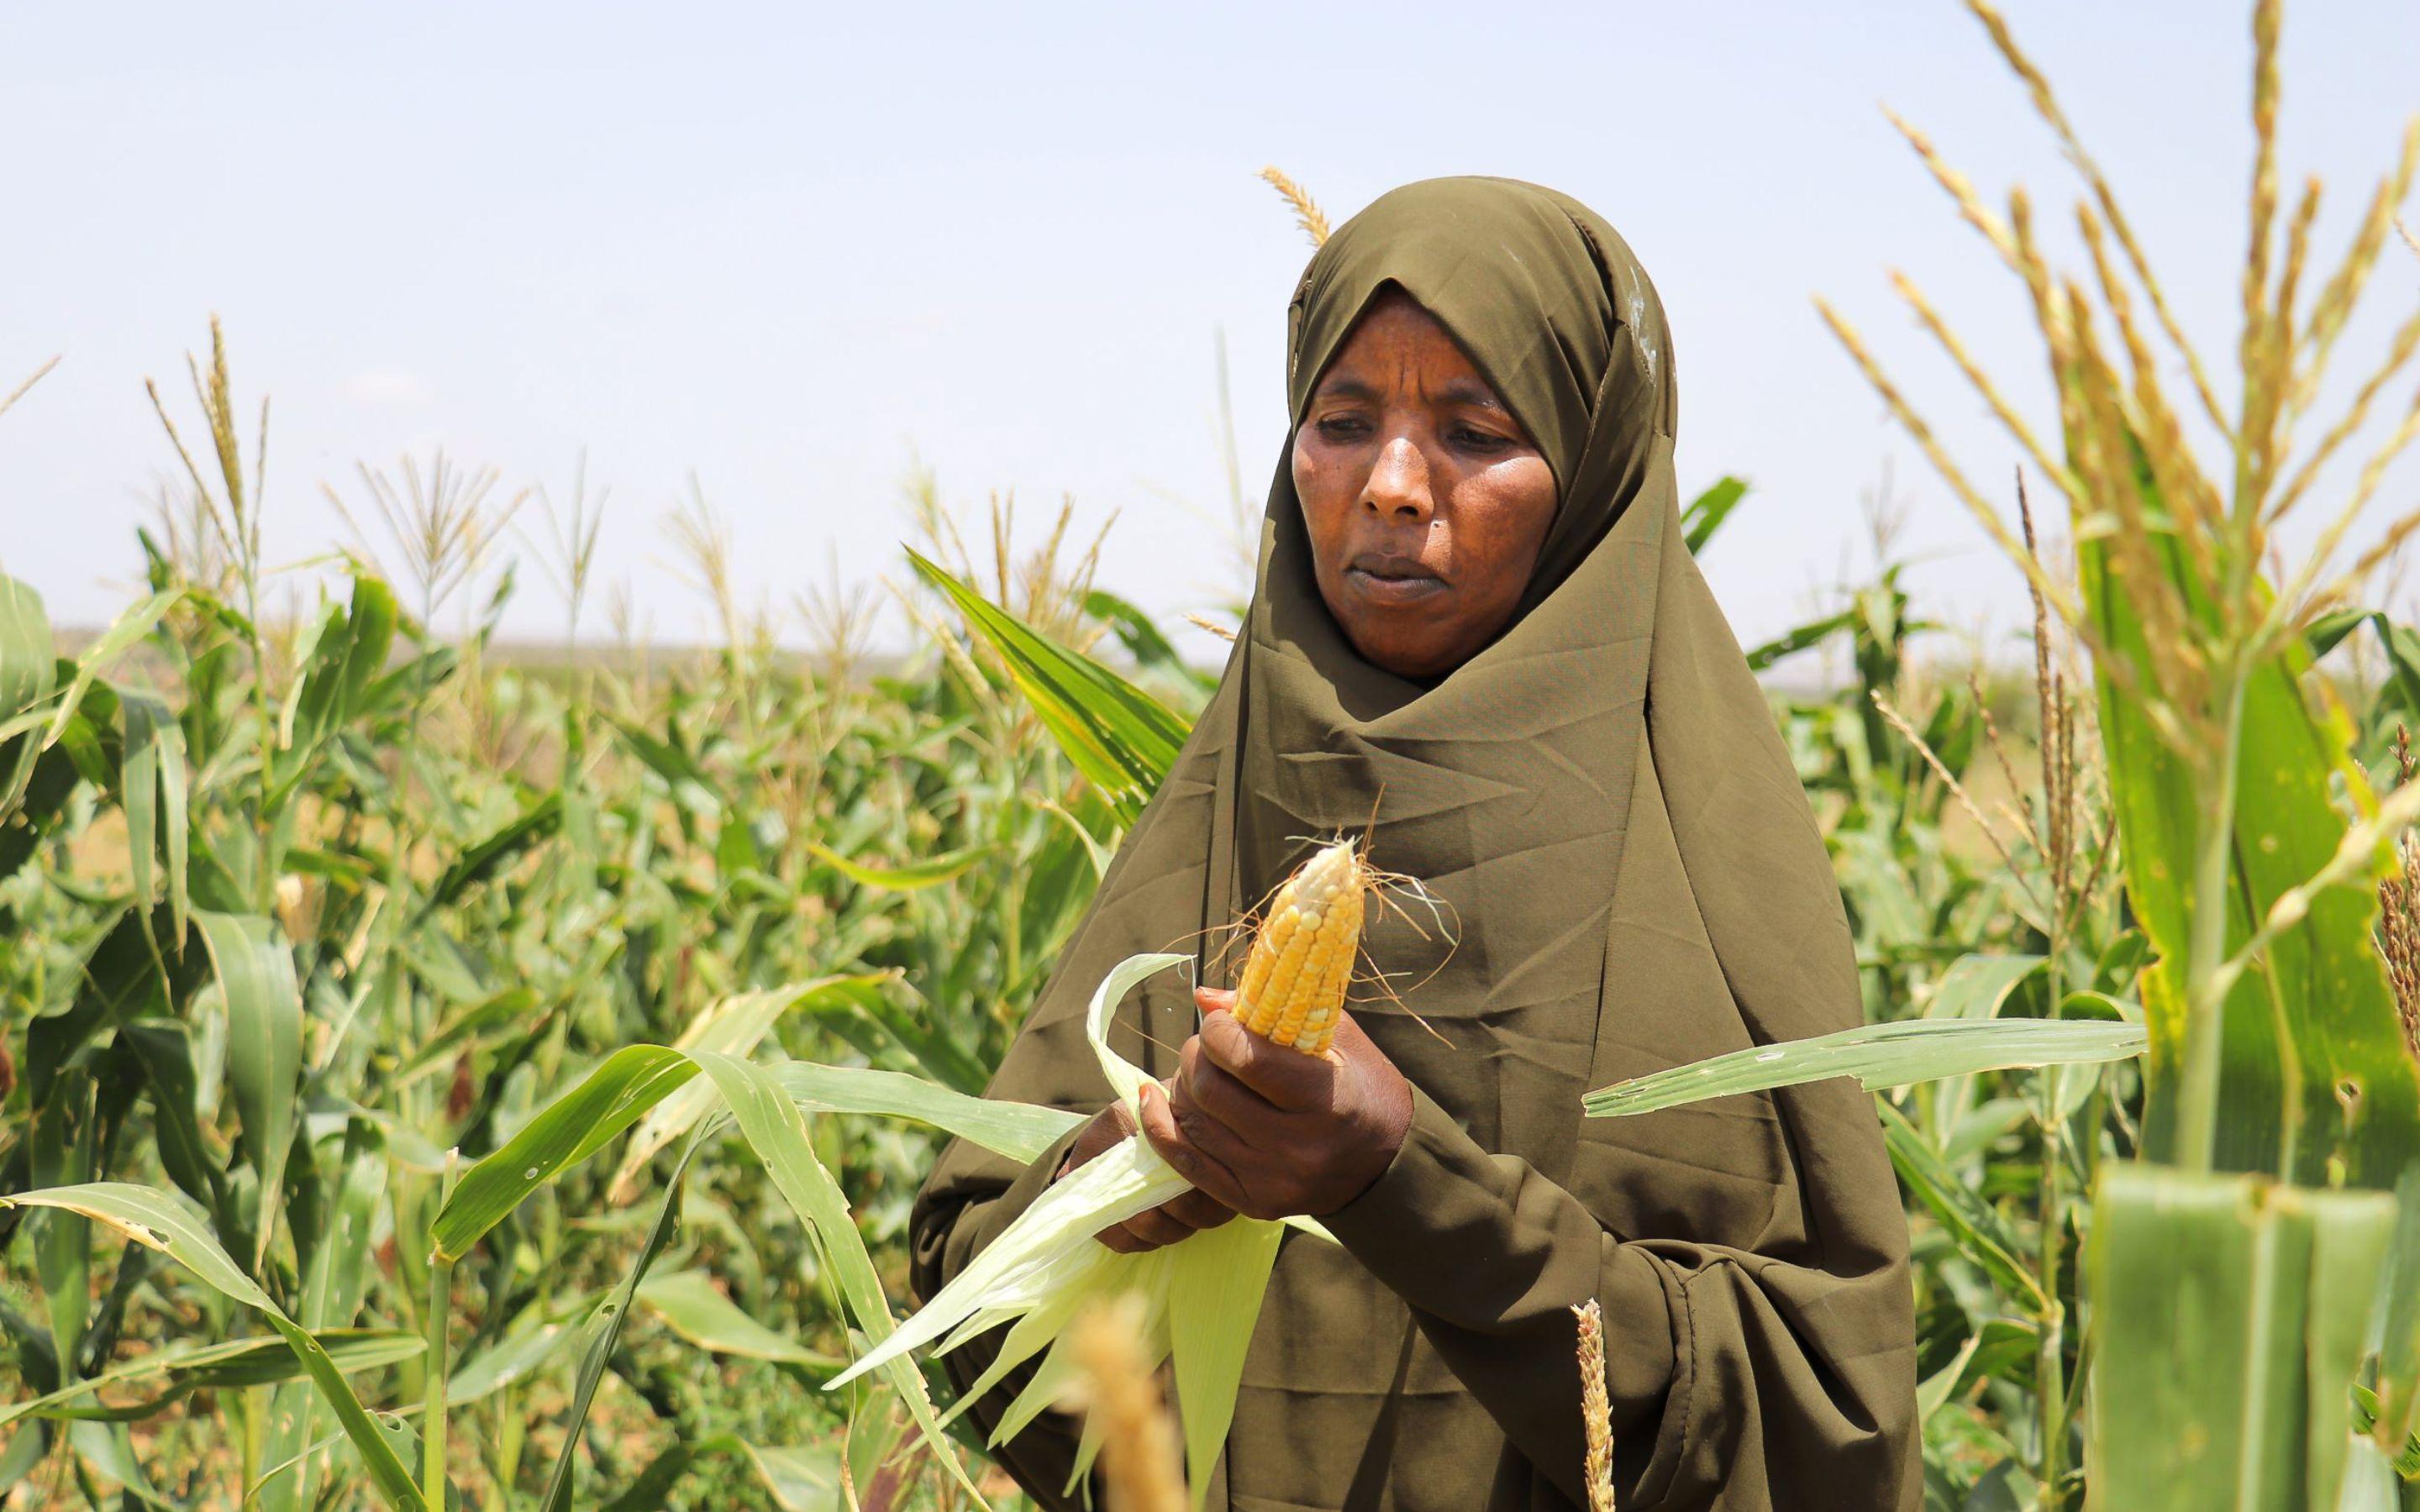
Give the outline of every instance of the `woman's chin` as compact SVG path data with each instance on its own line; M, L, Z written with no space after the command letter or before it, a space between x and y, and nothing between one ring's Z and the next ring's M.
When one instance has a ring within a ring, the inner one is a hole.
M1384 614L1367 613L1358 615L1346 626L1349 640L1362 658L1385 671L1405 678L1427 679L1441 676L1458 664L1440 632L1437 614L1412 610Z

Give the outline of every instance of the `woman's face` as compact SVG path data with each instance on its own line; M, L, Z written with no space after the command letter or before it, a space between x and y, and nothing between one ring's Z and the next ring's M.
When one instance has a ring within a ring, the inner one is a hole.
M1388 288L1365 311L1320 380L1295 435L1291 464L1323 599L1357 651L1368 661L1404 677L1440 677L1475 655L1510 621L1525 591L1556 510L1556 485L1550 467L1510 411L1440 324L1406 294Z

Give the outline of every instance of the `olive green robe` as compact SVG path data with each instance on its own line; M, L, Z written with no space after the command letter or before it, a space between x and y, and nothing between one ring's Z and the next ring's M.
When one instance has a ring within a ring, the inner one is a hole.
M1920 1496L1906 1227L1869 1096L1841 1080L1612 1120L1582 1118L1581 1093L1641 1072L1856 1024L1860 1000L1843 910L1823 842L1765 702L1682 536L1672 471L1673 358L1659 300L1621 239L1567 196L1512 180L1451 177L1397 189L1342 225L1311 261L1289 312L1289 401L1297 424L1317 378L1373 294L1400 285L1450 330L1553 466L1559 508L1519 617L1490 646L1433 685L1409 683L1359 659L1318 597L1286 449L1271 487L1254 602L1219 687L1162 789L1126 840L990 1093L1093 1111L1109 1097L1082 1035L1086 997L1110 964L1136 951L1196 948L1204 980L1225 982L1238 954L1203 942L1263 897L1321 836L1368 829L1373 864L1419 878L1448 905L1452 938L1385 918L1365 944L1408 1006L1357 1001L1354 1013L1416 1088L1413 1126L1387 1173L1326 1224L1341 1244L1289 1234L1276 1264L1209 1505L1247 1512L1400 1508L1450 1512L1583 1505L1583 1437L1571 1304L1603 1302L1621 1504L1626 1509L1915 1508ZM938 1164L913 1215L916 1287L929 1297L1046 1186L1059 1149L1025 1170L960 1142ZM1113 1030L1121 1053L1163 1076L1196 1021L1187 984L1163 976L1132 995ZM1077 1436L1071 1420L1046 1413L1001 1458L1045 1505L1060 1506ZM962 1384L987 1358L981 1341L950 1358ZM1014 1387L974 1410L991 1422Z

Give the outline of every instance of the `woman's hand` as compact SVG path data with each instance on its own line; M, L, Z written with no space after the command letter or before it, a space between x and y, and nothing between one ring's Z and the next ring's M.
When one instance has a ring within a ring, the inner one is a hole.
M1409 1128L1413 1105L1411 1087L1393 1064L1345 1014L1326 1055L1311 1057L1250 1034L1233 1016L1233 993L1198 988L1195 997L1204 1015L1202 1030L1184 1046L1179 1072L1166 1088L1146 1085L1141 1095L1142 1133L1176 1171L1225 1208L1260 1219L1331 1213L1359 1196L1387 1170Z
M1112 1250L1124 1254L1139 1253L1178 1242L1196 1232L1221 1225L1235 1216L1234 1211L1197 1189L1100 1232L1095 1236ZM1135 1126L1123 1103L1113 1102L1079 1132L1054 1176L1054 1182L1135 1134Z

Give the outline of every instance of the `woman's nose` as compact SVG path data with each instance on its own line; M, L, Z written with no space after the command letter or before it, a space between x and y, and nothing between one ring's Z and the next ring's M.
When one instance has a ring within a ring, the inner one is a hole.
M1435 512L1426 460L1419 448L1407 437L1398 436L1384 443L1373 466L1360 501L1364 508L1403 523L1422 523Z

